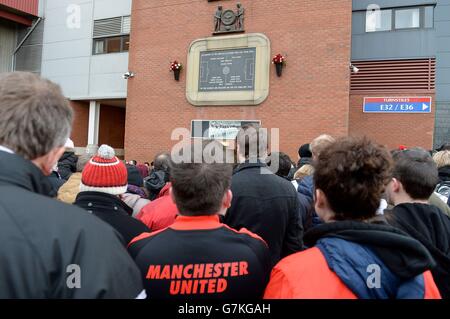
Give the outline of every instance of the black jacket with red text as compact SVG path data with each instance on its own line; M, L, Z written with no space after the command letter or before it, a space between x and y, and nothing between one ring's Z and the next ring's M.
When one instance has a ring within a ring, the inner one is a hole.
M160 231L142 234L134 239L129 246L129 252L136 262L142 273L145 288L149 299L200 299L233 298L238 299L261 298L269 278L271 269L270 254L266 244L261 238L245 229L237 231L219 222L219 216L199 216L195 217L179 216L173 225Z

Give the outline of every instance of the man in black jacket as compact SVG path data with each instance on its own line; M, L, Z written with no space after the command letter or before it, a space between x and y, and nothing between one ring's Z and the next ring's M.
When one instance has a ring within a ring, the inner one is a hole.
M0 75L0 258L0 298L135 298L142 293L142 285L138 270L119 240L120 235L97 218L74 206L67 205L50 198L49 194L51 187L46 178L64 151L64 144L70 133L73 112L58 86L33 74L17 72Z
M395 163L393 177L387 188L388 201L395 206L392 211L385 214L388 222L406 232L425 246L434 258L437 264L431 271L443 298L450 298L450 218L441 212L439 208L428 203L428 199L433 192L438 180L438 170L430 155L425 150L419 149L410 149L393 153Z
M241 163L234 171L231 188L233 195L232 203L224 218L224 222L231 227L238 229L245 227L263 238L268 244L271 254L272 265L276 264L281 258L301 250L303 246L302 241L303 230L296 191L290 182L272 173L264 162L267 155L267 131L252 125L244 125L240 130L237 136L236 141L238 156ZM272 158L273 163L277 162Z
M148 297L159 299L248 299L261 298L269 278L271 268L269 251L265 242L258 236L245 229L235 230L219 222L219 216L224 214L230 205L232 196L230 189L232 166L205 154L201 161L197 161L196 148L192 147L189 157L171 165L172 179L170 193L180 213L174 224L165 229L149 234L143 234L131 242L129 250L141 270ZM205 141L197 155L203 155L205 147L212 146L217 150L224 148L217 142Z

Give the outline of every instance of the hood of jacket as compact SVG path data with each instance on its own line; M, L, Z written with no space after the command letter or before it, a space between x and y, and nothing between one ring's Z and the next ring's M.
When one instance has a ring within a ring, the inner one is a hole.
M163 188L165 186L169 179L168 173L164 172L166 171L159 170L155 171L155 170L150 173L150 174L145 180L145 184L144 184L146 188L149 192L149 199L152 200L156 199L159 193Z
M86 210L92 210L94 211L99 210L107 212L116 213L123 213L128 215L132 215L133 209L123 202L119 197L109 194L99 192L87 191L78 193L74 205L78 206Z
M40 169L31 162L18 155L0 151L0 185L12 185L26 189L32 192L51 197L52 195L52 185L40 170Z
M316 245L324 256L330 269L334 272L351 291L361 299L387 299L391 298L400 299L422 299L425 293L425 285L424 278L421 274L408 278L402 278L398 276L387 267L383 260L377 256L369 246L360 244L335 237L326 237L319 240Z
M395 226L403 230L413 237L420 241L430 252L436 260L438 262L443 264L445 268L450 270L450 218L440 211L438 207L432 205L416 203L405 203L395 206L392 212L386 216L388 221Z
M365 247L365 250L372 252L374 259L379 259L393 275L405 280L410 279L419 275L428 270L432 269L436 264L433 258L427 249L418 241L399 229L385 224L375 224L353 221L338 221L317 226L306 233L304 239L305 243L311 247L318 243L320 239L331 238L336 238ZM350 254L347 245L340 250L350 264L359 258L361 254Z

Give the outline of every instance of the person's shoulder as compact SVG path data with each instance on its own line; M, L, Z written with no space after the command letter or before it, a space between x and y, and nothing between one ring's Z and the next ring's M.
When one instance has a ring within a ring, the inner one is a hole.
M56 199L48 197L19 188L14 190L16 198L20 198L19 203L13 199L9 199L2 200L8 211L12 212L15 218L20 221L25 221L24 225L37 227L38 228L48 229L57 232L64 233L64 229L72 229L71 233L76 230L85 232L90 229L94 229L98 232L107 231L109 227L104 227L101 220L84 210L74 205L67 204Z
M242 228L238 230L229 226L225 224L222 224L222 227L227 231L233 236L238 236L246 240L247 240L260 243L268 247L268 246L264 239L263 239L258 235L245 228Z
M138 255L140 255L142 251L152 251L156 246L161 247L161 241L155 240L162 237L163 243L168 237L160 236L165 234L169 231L169 227L152 232L145 232L132 239L127 246L128 251L133 259L136 259Z
M145 232L134 238L128 243L128 248L133 247L140 246L144 246L150 242L154 239L168 231L168 227L155 231L151 232Z
M159 215L163 214L170 208L176 207L175 202L174 204L170 196L164 196L151 201L142 208L138 218L141 218L145 216L150 217L154 217L155 214Z
M311 266L313 266L320 262L326 262L326 261L321 251L317 247L313 247L308 249L292 254L282 259L275 267L279 270L286 271L284 272L289 272L293 270L297 271L301 271Z

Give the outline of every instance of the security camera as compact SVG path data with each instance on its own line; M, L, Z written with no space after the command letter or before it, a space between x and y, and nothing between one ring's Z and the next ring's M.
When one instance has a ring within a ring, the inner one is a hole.
M123 73L123 78L126 80L130 79L128 78L133 78L135 75L133 72L129 71L127 71L124 75Z
M351 64L350 63L350 68L353 73L358 73L359 72L359 68L358 68L355 66Z

